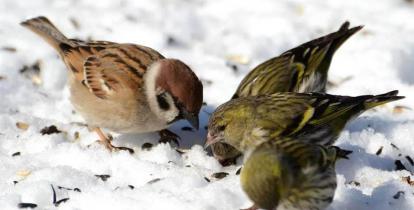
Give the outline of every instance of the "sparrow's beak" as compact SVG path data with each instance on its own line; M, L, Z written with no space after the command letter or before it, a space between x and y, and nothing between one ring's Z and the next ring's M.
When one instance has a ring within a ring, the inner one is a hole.
M187 120L191 125L194 128L198 130L199 128L199 120L198 113L192 113L185 111L183 111L183 118Z
M208 148L211 145L220 141L220 138L216 138L218 137L210 134L212 133L208 132L207 137L207 139L205 143L204 148Z

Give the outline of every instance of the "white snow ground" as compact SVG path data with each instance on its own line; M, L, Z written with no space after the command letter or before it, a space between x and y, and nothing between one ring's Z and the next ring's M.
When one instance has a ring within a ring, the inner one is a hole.
M181 127L188 125L184 122L172 126L182 137L183 146L190 149L188 153L181 155L168 145L156 145L149 152L140 149L144 142L156 143L157 135L115 135L115 144L136 148L133 156L125 152L110 153L100 146L92 144L98 137L80 124L82 118L75 113L68 99L68 90L65 85L66 69L52 48L18 23L24 19L40 15L48 16L68 37L73 37L138 43L157 49L166 56L178 58L189 64L205 83L204 95L208 106L203 107L201 129L207 123L208 113L231 96L243 76L255 65L301 43L336 30L347 19L353 25L365 25L364 29L353 37L337 52L330 69L330 80L339 85L330 89L330 93L356 95L381 93L396 89L408 98L367 112L348 125L336 145L355 150L349 161L340 161L337 166L339 187L330 210L365 210L414 209L414 189L403 177L410 177L414 167L405 156L414 157L414 114L412 110L414 85L414 5L403 0L373 0L325 1L287 0L281 1L259 0L193 0L113 1L107 0L93 1L1 0L0 11L0 209L18 209L18 203L35 203L38 209L236 209L249 207L251 203L240 189L239 178L235 173L239 166L223 167L204 151L201 145L205 134L204 128L197 132L181 131ZM41 85L34 85L30 71L19 73L24 65L32 66L37 60L41 61ZM246 65L239 65L236 72L226 64L228 56L241 56L251 61ZM40 129L55 124L62 134L40 135ZM70 198L56 207L52 202L52 184L58 199ZM214 172L229 172L228 176L219 180L211 179ZM396 171L395 160L400 160L407 170ZM29 124L28 130L16 128L17 121ZM94 175L110 175L106 182ZM383 153L375 155L381 147ZM397 105L409 107L396 109Z

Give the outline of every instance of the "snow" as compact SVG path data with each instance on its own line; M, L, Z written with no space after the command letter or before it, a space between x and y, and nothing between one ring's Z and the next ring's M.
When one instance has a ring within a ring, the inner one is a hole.
M26 1L2 0L0 7L0 100L0 209L18 209L18 203L35 203L38 209L236 209L249 207L251 203L241 189L236 172L241 165L223 167L202 148L208 117L215 107L229 99L248 70L265 60L306 41L336 30L345 20L349 20L352 26L365 25L364 29L346 42L336 54L330 69L329 79L338 85L329 89L330 93L348 95L377 94L397 89L406 99L380 107L366 113L348 125L336 145L354 151L349 159L337 163L338 185L334 201L328 210L359 209L364 210L414 209L414 190L404 177L412 177L414 167L405 156L414 157L414 114L412 110L414 85L414 23L414 5L403 0L363 1L286 0L282 1L258 0L165 0L143 1L126 0L120 1L86 1L76 0L58 1L38 0ZM188 150L182 155L169 145L156 145L157 134L114 134L115 144L135 148L133 156L126 152L110 153L95 143L97 136L86 128L68 100L69 93L66 84L66 69L52 48L33 34L19 25L20 21L40 15L48 16L68 37L138 43L159 50L163 55L180 59L189 65L204 82L204 93L207 104L201 112L201 128L199 132L181 131L182 126L189 126L186 122L175 123L171 128L182 137L181 146ZM40 85L31 79L34 73L19 73L25 64L30 66L40 60ZM237 71L228 66L228 57L240 57L249 62L245 65L235 63ZM39 130L54 124L62 133L42 135ZM52 185L56 192L56 200L70 199L56 207L53 203ZM230 174L222 179L211 178L216 171ZM395 160L400 160L407 170L396 171ZM28 130L16 128L17 122L28 123ZM140 148L147 142L155 144L149 151ZM94 175L109 175L106 181ZM397 105L409 107L398 112Z

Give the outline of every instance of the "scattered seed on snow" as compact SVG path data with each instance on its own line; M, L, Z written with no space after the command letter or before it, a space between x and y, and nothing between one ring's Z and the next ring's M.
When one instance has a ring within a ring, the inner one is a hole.
M32 209L37 207L37 204L31 203L19 203L18 206L18 208L32 208Z
M16 122L16 127L24 131L28 130L29 126L29 124L24 122Z
M111 177L111 176L107 174L102 174L104 175L95 175L95 177L97 177L101 179L101 180L105 182L106 181Z
M50 125L52 126L47 126L40 130L40 133L43 135L49 135L57 133L61 133L63 131L58 130L56 126L54 125Z
M22 154L20 152L16 152L12 154L12 157L19 156Z
M382 145L377 151L376 154L378 156L382 153L383 147Z
M225 172L219 172L212 174L211 177L217 179L221 179L229 175L229 173Z

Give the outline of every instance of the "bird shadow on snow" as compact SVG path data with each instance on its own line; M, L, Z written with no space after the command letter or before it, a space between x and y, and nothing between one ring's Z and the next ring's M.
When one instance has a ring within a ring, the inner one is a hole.
M394 162L395 160L389 157L380 156L373 154L368 153L364 148L358 146L347 144L340 144L339 147L344 149L353 151L349 156L348 155L349 159L340 160L336 165L336 169L338 174L343 174L347 181L355 180L357 173L361 168L368 167L381 170L390 171L394 170L395 167Z
M194 145L204 145L207 133L207 129L208 123L209 118L215 109L215 107L206 105L202 107L199 116L200 125L198 130L194 129L187 121L183 120L178 121L171 125L168 129L176 134L180 137L179 142L179 148L185 149L189 149ZM121 134L114 139L115 145L128 147L132 148L137 147L141 147L145 143L158 144L159 136L157 132L151 132L153 133L135 134Z
M362 132L362 131L367 129L368 128L372 128L376 133L380 133L386 135L384 136L389 137L395 129L397 127L403 124L410 123L414 123L414 121L412 120L406 120L390 118L386 118L378 116L363 116L358 118L348 125L347 124L346 128L350 133L357 132Z
M395 160L400 158L395 157L387 156L379 154L378 155L368 152L365 148L352 144L352 138L349 141L336 145L344 149L353 151L353 153L349 155L349 160L344 160L339 162L336 167L339 174L343 174L347 180L354 180L355 176L359 169L366 167L370 167L376 169L388 171L392 171L395 170ZM351 123L346 129L351 133L361 133L368 128L373 129L375 133L379 133L383 135L387 138L392 137L394 132L397 127L403 124L409 123L413 123L413 121L402 120L390 118L386 118L378 116L371 116L369 117L361 117ZM385 146L392 147L391 145L383 145Z

